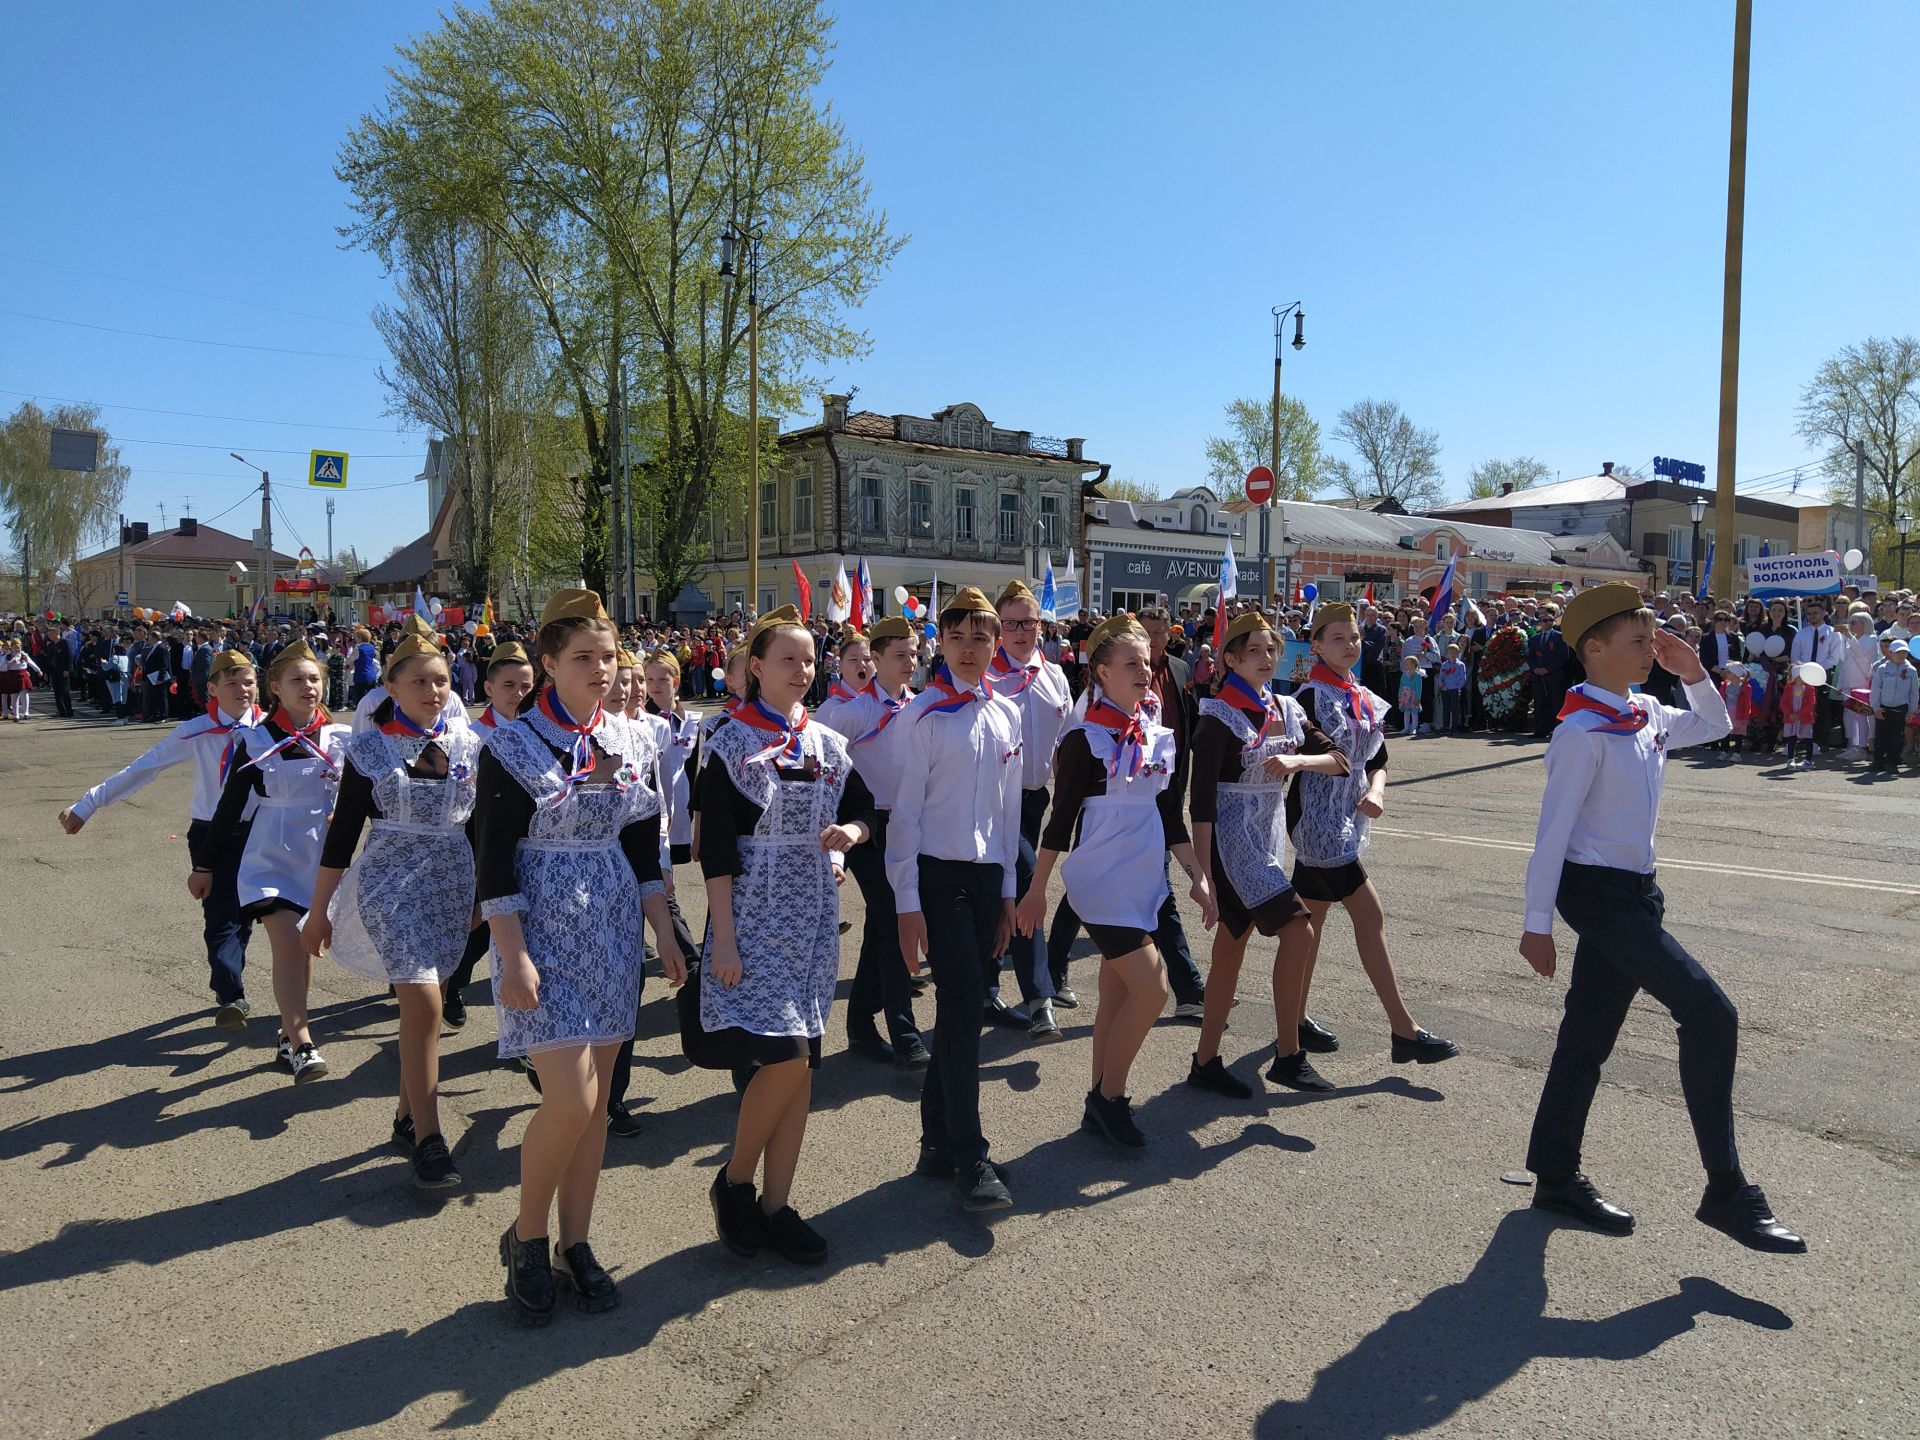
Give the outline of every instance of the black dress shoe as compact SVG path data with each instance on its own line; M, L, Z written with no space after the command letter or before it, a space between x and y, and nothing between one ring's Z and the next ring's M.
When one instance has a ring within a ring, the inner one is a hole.
M955 1175L955 1160L950 1150L923 1140L916 1163L915 1170L918 1175L928 1178L949 1179Z
M1739 1187L1718 1201L1705 1194L1695 1217L1752 1249L1771 1253L1804 1254L1808 1248L1804 1239L1781 1224L1774 1216L1760 1187L1750 1183Z
M826 1241L789 1204L765 1218L768 1241L789 1261L798 1264L818 1264L826 1258L828 1247Z
M611 1277L594 1256L587 1242L581 1241L561 1251L555 1246L553 1273L557 1283L573 1292L575 1308L585 1313L600 1313L615 1307L619 1298L617 1289Z
M894 1048L891 1044L876 1035L850 1037L847 1049L849 1053L882 1063L892 1063L896 1057Z
M718 1171L710 1191L710 1201L715 1219L717 1235L724 1246L738 1256L750 1258L757 1255L766 1237L766 1223L752 1182L729 1183L724 1164Z
M468 1019L467 1007L457 988L447 987L443 992L443 1021L446 1027L456 1031L464 1028Z
M1190 1059L1190 1068L1186 1084L1234 1099L1249 1099L1253 1093L1252 1088L1228 1071L1221 1057L1217 1055L1204 1066L1199 1065L1196 1059Z
M1298 1034L1300 1048L1311 1053L1335 1053L1339 1048L1338 1036L1307 1016L1300 1023Z
M517 1237L515 1225L510 1224L500 1239L500 1255L507 1272L506 1294L522 1323L529 1326L543 1326L551 1321L554 1305L554 1281L548 1256L548 1246L544 1236L532 1241L522 1241Z
M1009 1006L996 997L987 1002L983 1014L983 1024L1027 1032L1031 1023L1031 1018L1024 1010Z
M1584 1173L1578 1173L1557 1184L1537 1179L1532 1206L1570 1216L1606 1233L1624 1235L1633 1232L1635 1221L1631 1213L1604 1198Z
M1417 1026L1412 1037L1392 1036L1391 1057L1394 1064L1413 1062L1424 1064L1437 1063L1458 1056L1458 1046Z
M919 1036L915 1035L893 1044L893 1060L898 1067L908 1070L919 1070L927 1068L931 1061L931 1052Z
M1276 1057L1266 1073L1268 1079L1285 1087L1306 1092L1321 1093L1333 1091L1336 1087L1317 1072L1308 1059L1305 1051L1298 1051L1291 1055Z

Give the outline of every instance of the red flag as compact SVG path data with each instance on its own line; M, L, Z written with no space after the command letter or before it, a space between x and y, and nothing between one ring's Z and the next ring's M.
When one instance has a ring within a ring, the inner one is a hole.
M859 577L859 568L856 569L851 586L849 614L849 624L852 629L864 633L868 627L864 601L864 588Z
M796 558L792 563L796 582L799 612L803 621L810 621L811 607L811 588Z
M1365 603L1370 604L1374 603L1374 587L1372 583L1369 583L1365 596Z

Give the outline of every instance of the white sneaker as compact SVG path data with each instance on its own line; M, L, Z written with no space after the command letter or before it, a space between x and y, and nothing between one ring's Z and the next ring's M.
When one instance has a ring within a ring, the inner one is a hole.
M291 1071L293 1067L293 1058L294 1052L292 1044L285 1034L281 1033L277 1038L276 1063Z
M324 1077L329 1071L328 1065L312 1043L308 1042L300 1046L292 1052L290 1063L293 1081L297 1084L302 1084Z
M1177 1021L1200 1021L1204 1016L1204 1004L1196 1002L1184 1002L1176 1005L1173 1012L1173 1018Z

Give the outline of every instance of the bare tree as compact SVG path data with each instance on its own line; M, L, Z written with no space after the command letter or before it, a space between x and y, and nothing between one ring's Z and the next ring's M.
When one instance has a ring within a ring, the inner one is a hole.
M1442 498L1443 482L1436 459L1441 449L1437 432L1416 427L1394 401L1363 400L1342 411L1334 435L1357 453L1357 463L1334 457L1325 463L1336 488L1351 499L1392 497L1410 510L1432 506Z
M1470 473L1467 498L1497 497L1510 489L1516 491L1525 489L1547 478L1551 471L1545 463L1530 455L1507 459L1491 459L1476 465Z

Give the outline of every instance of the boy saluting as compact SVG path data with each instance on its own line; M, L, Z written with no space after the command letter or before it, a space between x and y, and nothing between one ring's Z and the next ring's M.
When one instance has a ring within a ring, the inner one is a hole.
M1655 881L1653 837L1668 749L1718 740L1732 728L1725 705L1692 646L1662 629L1632 583L1618 581L1583 592L1568 605L1561 626L1563 638L1585 665L1588 682L1569 690L1545 758L1547 780L1534 852L1528 867L1521 953L1540 975L1552 977L1557 964L1551 923L1555 907L1578 937L1562 1023L1532 1130L1527 1161L1537 1180L1533 1206L1566 1213L1606 1232L1630 1234L1635 1218L1605 1198L1579 1168L1581 1141L1600 1074L1635 995L1643 988L1667 1007L1677 1023L1682 1089L1709 1181L1696 1217L1753 1249L1802 1254L1806 1242L1777 1221L1759 1187L1746 1181L1736 1155L1732 1103L1737 1036L1737 1011L1709 974L1663 927L1664 898ZM1655 661L1683 682L1690 710L1674 709L1630 690L1646 680Z

